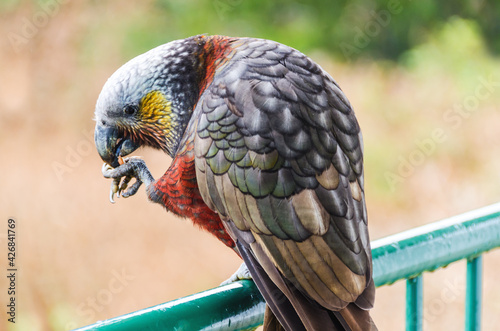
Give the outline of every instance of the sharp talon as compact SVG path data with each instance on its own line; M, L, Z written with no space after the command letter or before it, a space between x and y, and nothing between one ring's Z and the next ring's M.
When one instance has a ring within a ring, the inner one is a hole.
M110 191L110 201L113 205L115 202L113 198L114 198L114 192L112 191Z
M118 191L118 187L120 179L121 178L114 178L112 181L110 191L110 201L111 203L115 203L114 198L115 193L117 193ZM117 197L119 197L119 193L118 193Z

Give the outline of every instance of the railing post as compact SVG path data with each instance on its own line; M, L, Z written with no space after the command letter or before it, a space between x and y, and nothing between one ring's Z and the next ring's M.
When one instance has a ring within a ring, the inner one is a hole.
M412 278L407 279L406 294L406 331L422 331L423 319L423 279L421 274L419 276Z
M465 320L465 330L470 331L479 331L481 328L481 315L482 283L482 254L480 256L467 260L467 274Z

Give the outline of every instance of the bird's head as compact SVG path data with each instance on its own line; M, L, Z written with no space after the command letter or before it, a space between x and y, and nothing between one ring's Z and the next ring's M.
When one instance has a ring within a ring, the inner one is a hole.
M118 157L128 155L141 146L148 146L165 151L168 155L173 156L192 113L193 108L199 96L201 71L200 58L201 39L192 38L183 40L174 41L158 47L131 60L116 71L105 84L98 99L95 112L96 125L95 130L95 141L98 152L104 161L114 167L118 166Z

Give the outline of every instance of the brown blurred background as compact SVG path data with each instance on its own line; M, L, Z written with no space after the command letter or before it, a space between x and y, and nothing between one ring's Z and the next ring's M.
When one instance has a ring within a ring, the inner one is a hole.
M151 1L7 1L0 3L0 267L7 269L7 219L14 218L17 223L17 314L15 326L6 321L6 277L0 277L0 330L68 330L217 286L237 269L241 260L211 236L192 226L190 221L176 218L148 201L142 188L136 196L112 205L108 199L110 181L101 177L101 162L93 146L93 112L96 99L105 80L125 61L159 44L200 33L236 35L274 39L300 49L322 65L342 87L354 107L364 132L366 192L372 240L500 201L500 63L493 31L498 31L497 7L480 2L458 2L454 8L439 7L433 2L357 1L328 4L322 1L275 2L231 0ZM465 286L465 263L461 262L424 276L425 330L462 330ZM403 330L405 282L379 289L373 316L380 330ZM497 281L500 251L485 254L483 330L493 330L500 322L500 286ZM155 177L161 176L171 161L158 152L139 150Z

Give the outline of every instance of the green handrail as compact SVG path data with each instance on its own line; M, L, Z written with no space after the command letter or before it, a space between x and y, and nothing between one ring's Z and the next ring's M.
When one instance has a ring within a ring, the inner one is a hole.
M373 275L376 286L380 286L393 283L398 280L411 278L427 271L431 271L462 259L475 257L484 252L500 246L500 203L490 206L406 231L381 239L372 242L373 268Z
M440 268L458 260L467 259L466 329L471 330L479 330L480 324L481 290L481 254L487 251L500 246L500 203L407 231L372 242L373 268L373 276L376 287L391 284L400 279L407 279L407 330L422 330L422 273ZM252 329L262 323L264 302L252 281L240 281L237 282L105 321L79 329L79 331L96 330L106 331L159 330L239 330Z
M116 331L163 330L251 330L262 324L264 313L265 303L253 281L245 280L236 282L182 298L118 317L96 323L76 330L83 331L97 330Z
M480 255L487 251L500 246L500 203L413 229L372 242L373 268L373 275L376 287L391 284L400 279L407 279L406 331L421 331L423 323L422 289L422 272L431 271L457 261L467 258L467 278L465 324L465 330L470 331L480 330L481 302L481 262Z

